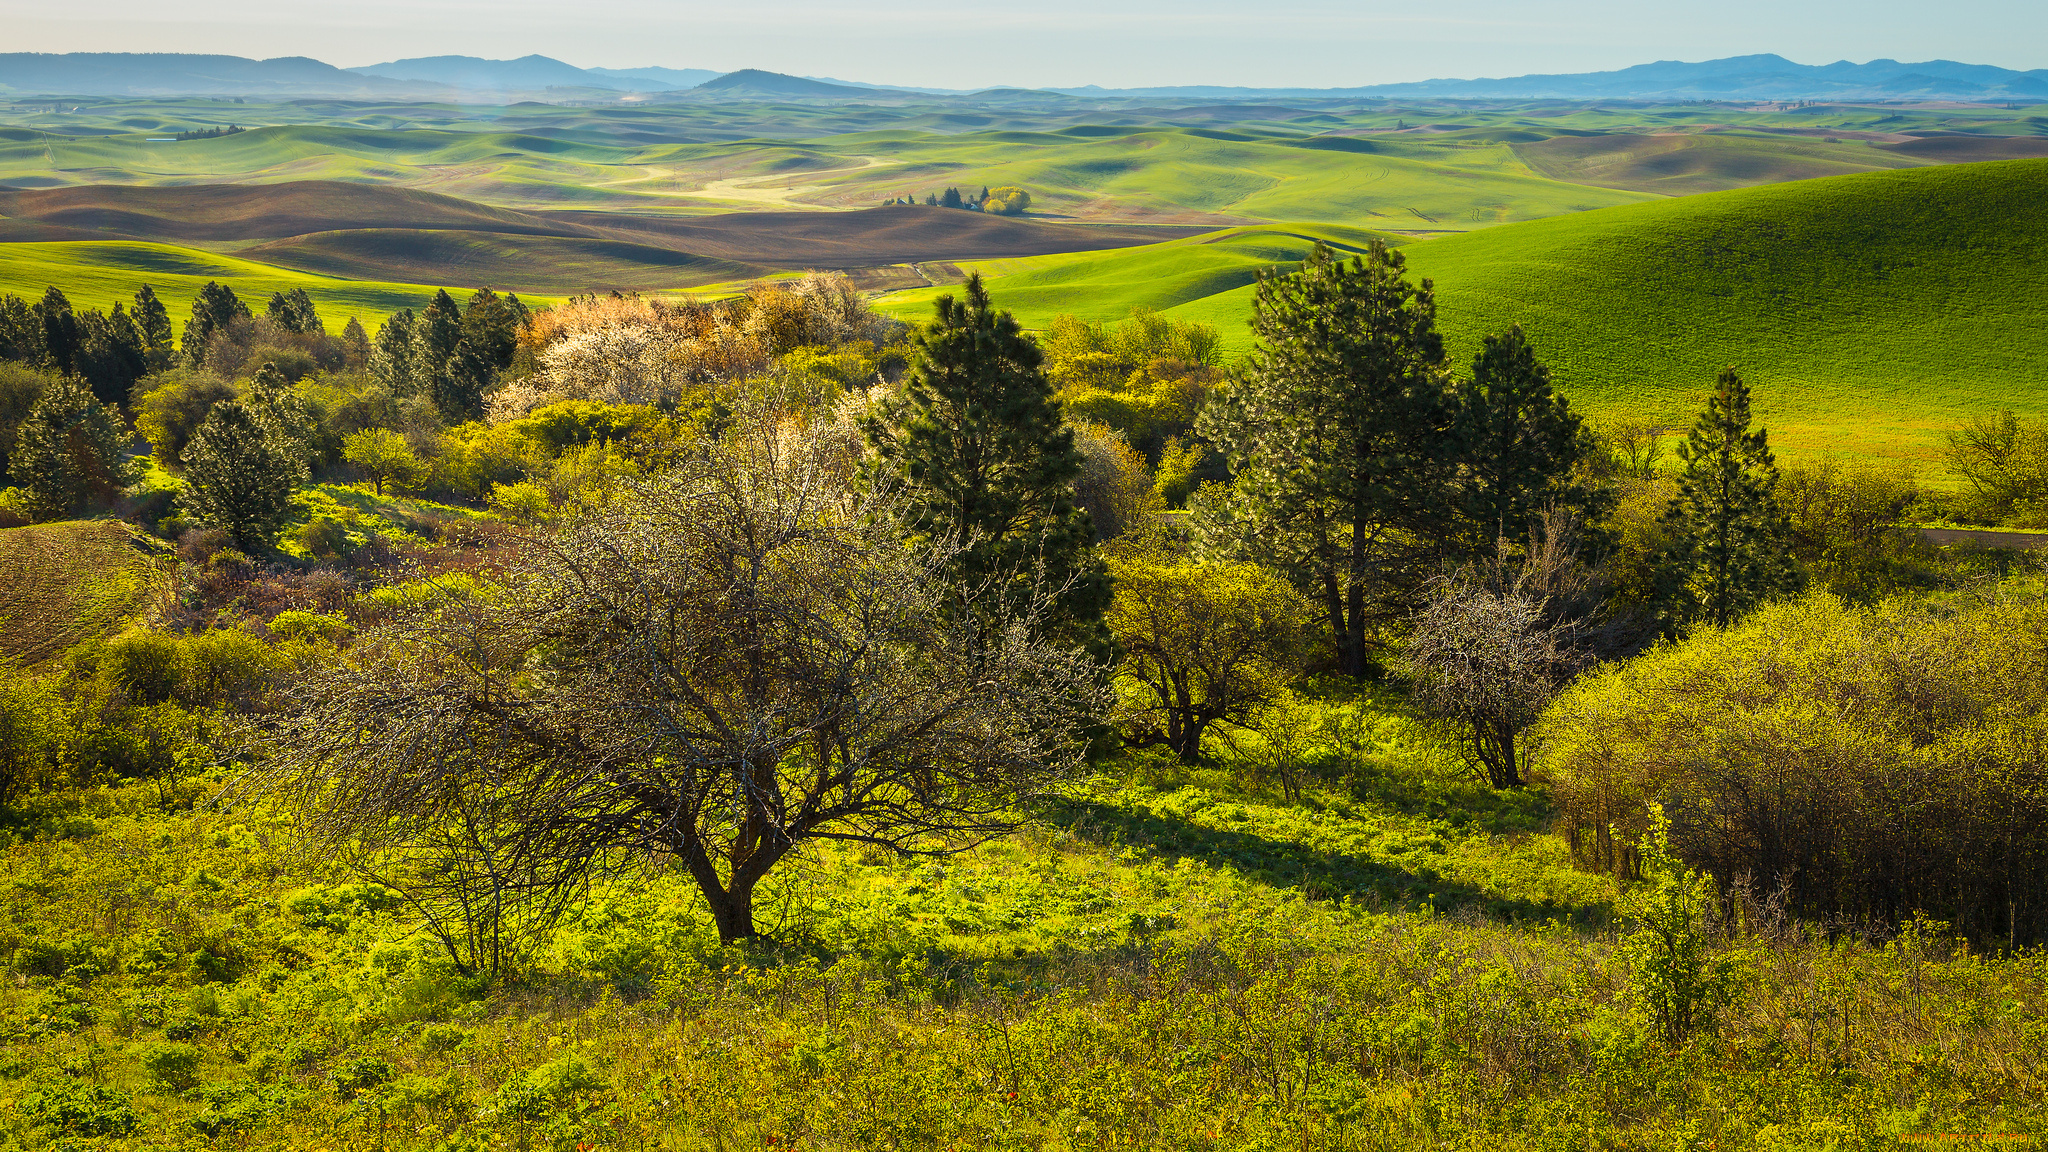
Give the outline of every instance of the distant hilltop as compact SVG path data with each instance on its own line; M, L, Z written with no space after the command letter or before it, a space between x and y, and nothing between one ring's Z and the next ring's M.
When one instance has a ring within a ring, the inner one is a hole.
M1663 61L1604 72L1480 79L1450 79L1330 88L1267 88L1200 85L1120 89L1094 86L1034 90L996 87L980 91L885 86L748 69L726 72L694 68L581 68L537 54L506 61L456 55L414 58L344 69L302 56L259 60L229 56L163 53L0 54L0 91L18 96L328 96L389 99L776 99L815 102L961 97L977 100L1039 98L1216 100L1401 98L1410 99L1713 101L1897 101L2048 102L2048 69L2021 71L1941 60L1915 63L1881 60L1805 66L1768 53L1701 62Z

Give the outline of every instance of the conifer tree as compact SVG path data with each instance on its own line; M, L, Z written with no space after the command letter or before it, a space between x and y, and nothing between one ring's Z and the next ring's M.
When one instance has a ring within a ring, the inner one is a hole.
M371 360L372 350L369 338L358 318L351 316L344 328L339 339L342 346L344 365L353 370L364 370Z
M130 314L141 336L146 375L165 371L173 364L176 356L173 327L166 308L149 285L144 284L135 294L133 307Z
M409 397L416 393L413 368L414 358L414 333L417 323L415 315L409 308L390 315L380 327L368 365L369 371L397 397Z
M274 293L269 300L266 311L266 317L284 331L301 334L323 332L324 326L311 299L303 288L296 287L287 292Z
M41 326L37 311L18 296L9 293L0 299L0 358L38 365L43 361L43 354Z
M131 479L120 430L110 413L73 377L59 377L47 384L17 433L7 467L19 480L28 503L40 518L59 517L87 504L110 502Z
M76 357L81 341L78 321L67 298L58 288L50 286L36 308L41 328L45 364L63 374L76 372Z
M517 347L518 334L526 319L526 310L514 295L499 296L486 287L477 291L463 312L460 336L447 366L448 384L445 399L460 414L452 414L444 407L444 415L452 422L478 418L482 413L482 397L510 365Z
M1722 371L1713 394L1678 453L1685 465L1678 492L1664 518L1680 530L1682 543L1666 558L1668 584L1683 587L1678 615L1725 628L1774 595L1796 590L1800 575L1789 551L1789 528L1774 496L1778 474L1764 429L1751 430L1751 390L1732 367Z
M310 466L314 457L314 440L318 433L318 422L306 400L298 394L274 363L266 362L257 370L244 399L250 410L265 426L268 434L305 466Z
M118 405L128 399L134 384L147 370L143 335L127 312L123 303L116 301L110 316L93 310L78 316L78 348L74 355L76 373L85 379L96 397L105 404Z
M449 365L462 335L462 316L460 308L446 290L441 289L413 323L412 375L414 384L410 392L429 398L449 423L459 423L470 418L470 406L450 376Z
M1200 418L1199 431L1222 449L1234 477L1229 493L1199 509L1197 529L1204 550L1268 565L1286 574L1318 604L1335 641L1341 671L1358 676L1369 671L1377 629L1409 614L1422 585L1454 549L1457 533L1455 409L1447 393L1431 283L1406 281L1402 254L1375 240L1367 254L1345 263L1319 243L1298 273L1261 275L1252 323L1260 342L1244 375L1213 395Z
M962 199L959 190L955 187L947 187L941 195L939 203L941 207L952 208L956 209L962 207Z
M902 483L906 490L908 527L919 538L963 541L951 575L964 586L1011 585L1021 598L1031 581L1041 578L1067 590L1059 603L1062 619L1046 622L1050 632L1106 661L1112 648L1103 621L1111 591L1105 567L1094 552L1091 523L1074 501L1074 484L1084 464L1042 368L1042 354L1009 312L995 310L978 274L965 284L965 300L940 296L935 319L914 335L915 351L906 391L865 422L870 477Z
M1537 359L1519 324L1503 335L1486 337L1473 363L1473 375L1454 389L1463 472L1460 484L1461 506L1470 523L1470 547L1478 556L1492 554L1500 541L1526 546L1532 521L1549 508L1572 508L1586 521L1599 513L1603 496L1576 482L1573 471L1583 452L1580 417L1552 389L1548 369Z
M181 350L187 365L196 368L204 365L209 347L215 334L227 328L234 320L252 318L249 309L228 286L209 281L194 300L190 318L185 325L181 341Z
M253 552L268 549L289 513L292 490L306 478L304 462L272 425L243 401L235 400L216 405L182 453L188 487L183 498L187 509L199 520L226 530L243 550Z

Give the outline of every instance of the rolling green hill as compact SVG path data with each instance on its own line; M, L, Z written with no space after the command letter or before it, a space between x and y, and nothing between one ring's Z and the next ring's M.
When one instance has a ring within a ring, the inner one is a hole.
M1970 414L2004 408L2048 414L2048 160L2016 160L1855 175L1702 195L1423 241L1406 247L1411 270L1437 281L1442 323L1457 357L1469 357L1479 334L1521 322L1569 395L1594 412L1631 410L1676 423L1688 419L1719 367L1733 363L1748 374L1777 442L1792 449L1933 460L1941 431Z
M141 284L148 283L164 301L176 322L182 322L191 300L208 280L227 283L258 309L270 293L303 287L311 296L331 329L336 331L353 315L371 330L393 311L423 307L432 297L435 286L331 277L175 245L130 241L75 241L0 244L0 292L38 299L50 285L62 289L75 308L104 308L129 299ZM478 285L457 282L448 287L466 292ZM538 305L549 301L537 296L528 302Z
M477 231L398 229L358 229L315 233L244 249L244 255L272 264L339 277L416 282L452 280L519 292L564 295L613 290L659 292L768 275L775 270L763 266L703 257L665 248L614 240L508 234Z
M1971 414L2005 408L2048 415L2048 411L2048 160L2014 160L1851 175L1645 203L1404 243L1411 272L1435 279L1443 325L1456 363L1468 361L1481 335L1521 322L1573 401L1595 414L1631 412L1675 424L1687 422L1720 367L1733 363L1748 373L1776 442L1789 450L1915 460L1934 467L1942 431ZM1114 321L1138 303L1219 327L1228 351L1246 350L1256 268L1299 259L1313 236L1356 250L1369 234L1319 225L1233 229L1139 249L960 265L984 274L998 303L1035 328L1061 312ZM886 296L884 307L905 318L921 318L937 288Z
M1069 312L1090 321L1116 321L1128 316L1134 305L1181 314L1206 302L1250 291L1260 269L1300 261L1319 239L1342 251L1362 251L1375 233L1331 224L1232 228L1138 248L1009 259L959 262L962 272L981 272L1001 306L1014 312L1026 327L1042 328L1056 315ZM958 289L943 286L888 294L877 302L878 309L908 320L924 319L935 296ZM1250 342L1242 314L1222 325L1227 347L1240 350Z

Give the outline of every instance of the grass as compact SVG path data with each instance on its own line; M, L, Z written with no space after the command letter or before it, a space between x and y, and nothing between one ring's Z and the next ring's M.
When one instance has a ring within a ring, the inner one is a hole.
M52 284L62 289L75 308L108 308L117 301L129 302L140 285L150 284L179 323L200 289L208 280L227 283L258 311L271 293L303 287L313 299L331 330L338 331L351 315L372 332L393 311L424 308L436 289L434 285L338 278L182 246L136 241L76 241L0 244L0 293L15 293L33 302ZM541 298L528 301L536 306L553 301ZM475 284L450 289L469 291Z
M27 1147L53 1144L64 1125L96 1147L543 1148L1267 1149L1874 1146L1930 1132L2043 1133L2039 1024L2048 991L2038 960L1782 939L1756 955L1720 1034L1672 1051L1645 1039L1620 991L1628 979L1606 922L1612 882L1570 870L1536 796L1500 798L1440 772L1400 718L1369 699L1341 706L1362 724L1300 805L1212 771L1128 759L1048 808L1037 826L946 860L912 864L850 848L816 852L777 881L763 917L781 943L720 949L687 881L676 873L596 888L517 976L495 983L455 972L391 893L297 856L289 824L258 804L170 806L147 784L96 789L44 810L0 852L11 898L0 906L0 1136Z
M2048 243L2048 160L2020 160L1874 173L1716 193L1419 242L1405 248L1411 270L1438 285L1441 319L1455 361L1468 361L1480 334L1522 323L1568 396L1593 413L1629 411L1671 423L1687 422L1721 366L1736 365L1751 381L1775 444L1796 451L1929 463L1937 456L1941 432L1969 416L2004 408L2048 414L2038 368L2048 354L2048 282L2042 275Z
M164 570L157 554L162 545L149 542L118 520L60 522L0 529L0 668L10 663L33 667L81 641L119 631L144 608L163 582Z
M1324 224L1233 228L1137 248L1010 259L958 262L962 272L981 272L1000 306L1013 312L1026 327L1043 328L1059 313L1071 313L1091 321L1115 321L1127 317L1134 305L1181 314L1202 301L1228 296L1253 284L1261 269L1291 264L1305 257L1319 238L1344 252L1361 251L1375 234L1364 230ZM955 288L937 287L892 293L879 299L877 308L908 321L928 318L932 299ZM1222 326L1228 347L1239 350L1250 342L1242 317Z

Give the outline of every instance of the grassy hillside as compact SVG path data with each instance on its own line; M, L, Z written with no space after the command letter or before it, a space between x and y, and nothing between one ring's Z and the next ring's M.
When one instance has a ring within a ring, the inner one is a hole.
M436 289L431 285L338 278L175 245L129 241L80 241L0 244L0 291L35 299L53 284L63 290L75 308L107 308L118 300L127 301L144 282L151 285L179 323L199 289L209 280L225 282L258 307L271 293L299 287L308 291L331 329L338 330L351 315L372 329L393 311L424 307ZM482 283L463 284L458 280L450 289L468 291Z
M1254 283L1259 270L1304 259L1318 238L1347 253L1362 250L1375 233L1329 225L1298 225L1233 228L1139 248L1012 259L959 262L962 272L981 272L1000 306L1014 312L1026 327L1043 328L1056 315L1069 312L1094 322L1126 318L1134 305L1183 314L1211 299L1236 299ZM879 299L877 308L906 319L921 319L929 313L931 299L954 288L938 287L890 294ZM1221 325L1227 348L1240 349L1249 344L1244 315L1238 314Z
M1557 180L1676 196L1763 184L1916 166L1926 161L1865 140L1720 133L1616 133L1595 135L1562 135L1515 145L1515 153L1538 172Z
M167 574L156 557L160 544L152 546L121 521L67 521L0 530L0 669L10 663L35 665L82 641L118 630L147 605Z
M1710 194L1423 241L1405 248L1412 270L1437 282L1443 323L1456 357L1469 357L1479 334L1522 323L1570 396L1593 411L1631 410L1676 423L1687 418L1721 366L1732 364L1747 372L1778 443L1799 450L1932 459L1942 430L1967 415L2007 406L2025 412L2048 412L2048 172L2048 160L2020 160L1876 173Z

